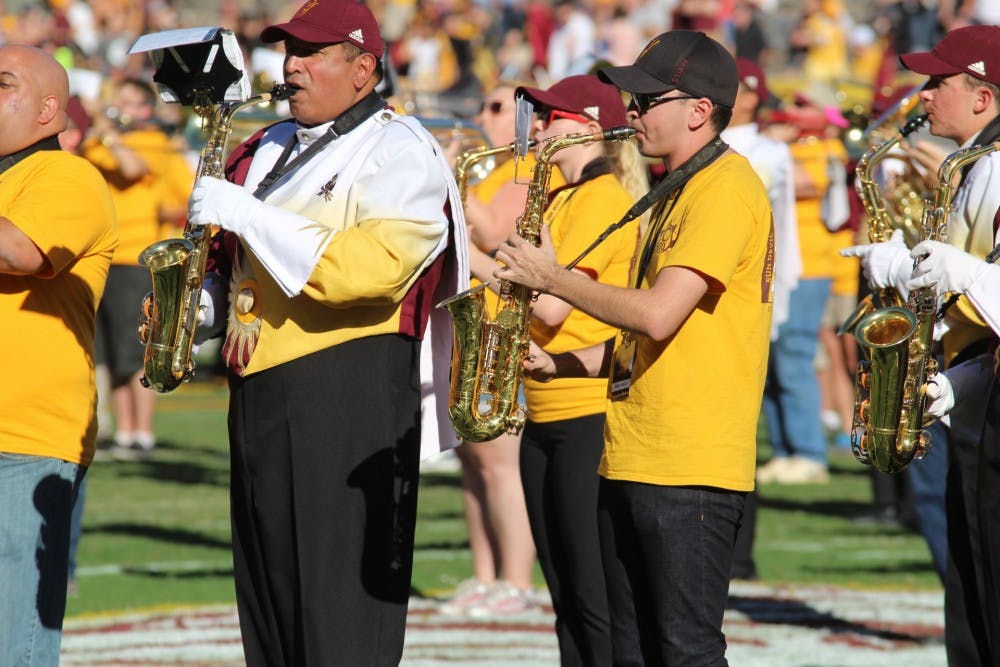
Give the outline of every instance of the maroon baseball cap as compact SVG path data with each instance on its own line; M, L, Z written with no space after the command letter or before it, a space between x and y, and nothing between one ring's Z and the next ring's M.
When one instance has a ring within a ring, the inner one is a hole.
M673 30L656 37L647 44L633 65L602 68L598 74L601 80L609 82L626 92L652 94L678 89L690 94L708 98L719 105L733 107L739 80L735 59L723 46L702 32L683 30Z
M763 69L754 61L744 58L737 57L736 62L739 82L758 95L760 104L764 102L769 98L769 90L766 84L766 78Z
M277 42L293 37L306 42L323 44L347 41L372 54L378 58L382 57L385 48L378 24L369 8L357 0L309 0L300 7L289 21L267 27L260 33L263 42Z
M626 108L616 87L603 82L593 75L575 75L563 79L546 90L527 87L516 88L515 96L524 96L536 106L564 111L582 115L599 123L604 130L627 124Z
M900 60L906 68L919 74L930 76L948 76L960 73L966 73L976 78L1000 86L1000 27L991 25L975 25L955 29L947 33L930 52L918 52L900 56Z

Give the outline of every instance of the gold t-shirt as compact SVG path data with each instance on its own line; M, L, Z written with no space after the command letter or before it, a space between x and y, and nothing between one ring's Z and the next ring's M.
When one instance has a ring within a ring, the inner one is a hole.
M709 290L674 335L661 343L635 333L636 350L628 398L609 401L605 434L606 445L599 472L606 478L664 485L703 485L741 491L753 490L756 446L756 430L766 371L771 318L774 239L771 211L766 191L747 160L738 154L725 155L695 175L672 202L656 210L657 217L669 213L641 284L647 289L666 266L682 266L696 271L709 280Z

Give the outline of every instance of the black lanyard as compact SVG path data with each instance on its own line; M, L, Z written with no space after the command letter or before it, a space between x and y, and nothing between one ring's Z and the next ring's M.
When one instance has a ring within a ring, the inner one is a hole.
M676 169L668 173L652 187L650 191L636 202L619 221L610 226L586 249L565 268L572 269L612 233L643 213L656 202L664 200L672 193L679 190L699 171L713 162L729 148L729 147L719 136L712 140ZM660 225L653 229L649 239L654 247L660 230Z
M275 164L258 185L253 196L262 200L278 180L309 160L333 140L348 133L386 106L384 99L376 93L372 92L338 117L327 131L289 162L289 157L299 142L296 133L293 133Z
M47 150L62 150L56 134L45 138L21 150L6 156L0 158L0 175L18 163L36 152Z

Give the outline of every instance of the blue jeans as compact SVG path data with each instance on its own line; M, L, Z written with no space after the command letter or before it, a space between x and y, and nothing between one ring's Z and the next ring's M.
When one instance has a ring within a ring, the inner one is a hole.
M598 519L612 630L613 664L617 667L659 666L684 667L690 664L711 667L728 664L725 657L726 643L722 628L735 540L747 493L707 487L662 486L601 478L599 496Z
M62 624L65 611L71 514L79 486L86 471L85 467L57 459L0 452L0 592L0 663L5 667L48 667L58 665Z
M822 315L831 287L831 279L809 279L800 281L796 289L790 295L788 320L779 326L777 339L771 343L763 406L775 457L800 456L825 464L827 460L827 445L820 416L820 398L818 381L814 364Z
M946 503L946 492L948 469L949 430L942 422L938 421L926 428L932 439L932 444L928 453L924 460L911 462L904 471L910 482L913 495L913 501L918 527L930 550L935 569L943 583L947 564L948 539Z

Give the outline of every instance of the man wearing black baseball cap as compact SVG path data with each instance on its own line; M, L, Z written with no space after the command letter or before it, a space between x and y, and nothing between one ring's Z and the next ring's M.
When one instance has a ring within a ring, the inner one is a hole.
M289 101L293 118L265 128L235 150L223 179L201 176L191 197L189 221L220 226L226 235L212 259L222 284L230 288L223 355L229 368L234 574L246 664L250 667L297 667L301 665L397 665L401 657L411 574L421 427L420 343L433 304L458 292L469 275L455 251L466 239L458 191L439 146L417 120L395 114L376 92L384 43L371 10L354 0L307 0L288 21L263 29L263 41L284 41L284 82L295 89ZM433 329L451 332L447 315Z
M672 31L652 39L632 66L605 68L598 75L631 95L627 118L645 155L661 159L668 172L639 203L652 202L651 218L639 244L627 288L608 286L561 267L555 260L550 238L544 233L540 249L513 235L496 255L506 266L494 274L558 297L619 330L617 338L593 347L551 356L534 347L525 367L534 378L609 375L605 446L600 468L599 526L610 609L615 664L726 664L723 625L735 536L747 494L754 487L756 428L765 377L772 305L773 239L770 205L762 183L746 159L730 150L718 136L729 120L738 85L736 63L721 45L699 32Z
M936 284L936 292L965 293L944 316L943 355L952 383L939 378L927 387L929 397L937 398L944 390L955 395L950 424L963 427L937 430L948 434L946 442L934 442L935 447L947 446L949 463L946 494L949 557L945 577L945 640L949 665L1000 665L1000 531L1000 450L1000 443L982 437L983 432L996 432L1000 415L986 407L993 381L992 362L980 363L996 345L996 337L977 308L977 276L985 272L982 260L1000 243L1000 152L992 151L980 157L964 169L947 222L947 243L928 239L909 250L898 233L888 242L845 249L842 254L858 256L872 287L894 287L904 294L914 287ZM902 55L902 65L930 78L920 93L932 134L954 140L960 147L986 146L1000 139L1000 26L974 25L949 31L931 51ZM964 372L971 368L982 369L979 373ZM925 276L938 276L933 284Z

